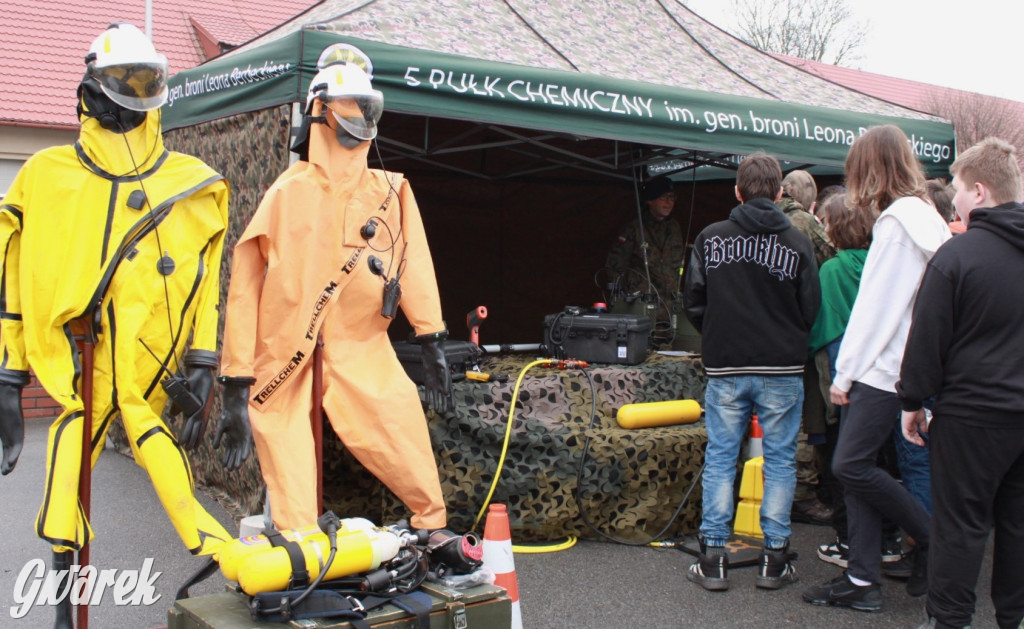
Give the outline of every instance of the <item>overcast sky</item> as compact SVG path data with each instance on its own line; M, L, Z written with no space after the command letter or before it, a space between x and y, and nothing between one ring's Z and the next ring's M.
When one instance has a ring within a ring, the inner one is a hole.
M1015 0L847 0L858 21L870 20L870 27L858 62L844 65L870 72L1007 98L1024 102L1024 80L1021 69L1024 58L1024 7ZM732 0L682 0L688 7L709 21L727 30L732 26Z

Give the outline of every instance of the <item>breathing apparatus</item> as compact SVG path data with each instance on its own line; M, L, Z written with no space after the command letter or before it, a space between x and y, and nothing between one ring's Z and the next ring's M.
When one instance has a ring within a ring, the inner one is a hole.
M250 613L254 620L284 621L329 617L362 618L367 610L389 601L408 611L409 598L428 576L468 573L481 567L482 543L476 535L457 536L446 530L412 530L405 520L380 528L364 518L340 518L328 511L313 526L277 532L271 525L263 534L239 538L224 545L218 561L221 572L227 579L238 582L240 589L251 596Z
M136 27L128 23L115 23L94 40L85 58L86 70L77 92L78 98L76 110L78 115L96 118L102 128L119 133L130 131L143 123L148 111L159 109L167 99L167 61L164 55L157 53L149 39Z

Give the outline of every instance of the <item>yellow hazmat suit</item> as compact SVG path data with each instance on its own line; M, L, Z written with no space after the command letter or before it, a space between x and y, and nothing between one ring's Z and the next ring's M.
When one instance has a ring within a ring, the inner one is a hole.
M196 500L188 459L160 416L168 397L159 383L166 375L161 366L177 370L191 333L191 351L215 360L220 264L227 221L228 186L222 177L196 158L164 150L158 110L139 126L123 134L103 130L95 118L84 116L77 144L45 149L26 161L0 206L0 245L3 299L0 340L4 369L15 375L33 370L43 387L64 409L49 430L45 497L37 518L37 533L59 552L79 549L93 534L77 499L84 423L79 352L72 334L72 321L86 315L99 322L93 383L92 462L95 466L113 418L121 415L136 462L146 470L179 536L193 554L214 554L229 534ZM157 269L162 254L173 260L173 271L164 277Z
M367 168L368 141L352 149L342 148L328 124L313 124L310 130L308 162L300 162L281 175L269 190L234 250L226 316L221 374L228 378L255 378L248 410L259 461L268 488L273 520L281 530L314 524L317 518L316 471L310 416L312 401L312 353L318 334L323 334L324 409L332 426L349 451L414 512L410 522L416 528L440 528L446 525L446 512L428 432L417 390L397 359L386 332L390 320L381 316L384 279L369 268L370 255L380 259L388 279L401 271L402 309L418 335L444 331L435 274L419 211L410 186L401 175ZM378 225L369 240L360 232L372 217Z

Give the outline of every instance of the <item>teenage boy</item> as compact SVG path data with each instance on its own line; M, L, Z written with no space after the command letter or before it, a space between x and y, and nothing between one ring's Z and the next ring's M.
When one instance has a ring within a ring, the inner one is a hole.
M1024 535L1021 525L1024 503L1024 332L1020 317L1020 304L1024 302L1024 192L1013 146L990 137L964 152L952 165L955 209L968 230L942 246L928 263L916 301L897 389L903 407L902 426L905 438L922 447L925 443L919 432L930 432L933 507L926 610L930 618L924 627L963 627L971 624L975 600L975 587L989 533L995 531L991 594L1000 628L1018 627L1024 617ZM921 400L937 394L932 423L927 424Z
M708 590L728 589L726 542L731 532L734 511L733 492L739 449L752 413L757 412L764 435L764 495L759 519L765 539L756 586L773 590L798 580L788 550L790 534L790 512L795 486L795 453L804 393L802 372L806 359L808 334L820 306L820 290L813 246L808 238L792 225L776 204L782 196L782 175L778 160L762 152L748 156L738 168L735 192L740 204L731 211L729 219L711 225L698 234L687 270L683 299L686 316L702 335L703 360L708 379L705 401L708 441L703 482L703 517L700 529L700 557L688 570L687 578Z

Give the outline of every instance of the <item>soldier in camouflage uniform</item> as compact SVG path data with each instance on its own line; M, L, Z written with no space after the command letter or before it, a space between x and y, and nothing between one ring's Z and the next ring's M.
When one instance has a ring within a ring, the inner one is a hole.
M633 219L623 226L608 255L606 264L611 280L618 282L619 288L624 293L656 294L662 303L658 309L658 320L666 320L680 287L680 271L685 253L685 245L681 229L677 221L669 217L674 209L675 199L671 180L662 176L653 179L644 185L642 192L646 207L642 212L642 217ZM647 265L645 269L644 252L645 245Z
M803 422L799 436L796 458L797 466L797 485L794 495L794 503L791 517L793 521L817 524L830 524L834 512L817 497L821 462L813 444L824 442L827 402L821 391L818 372L813 357L810 357L804 372L804 384L805 394L803 410ZM817 189L813 178L807 171L795 170L786 175L783 181L783 196L778 205L793 225L811 240L819 268L827 260L835 256L836 251L825 232L824 228L810 212L816 199Z

